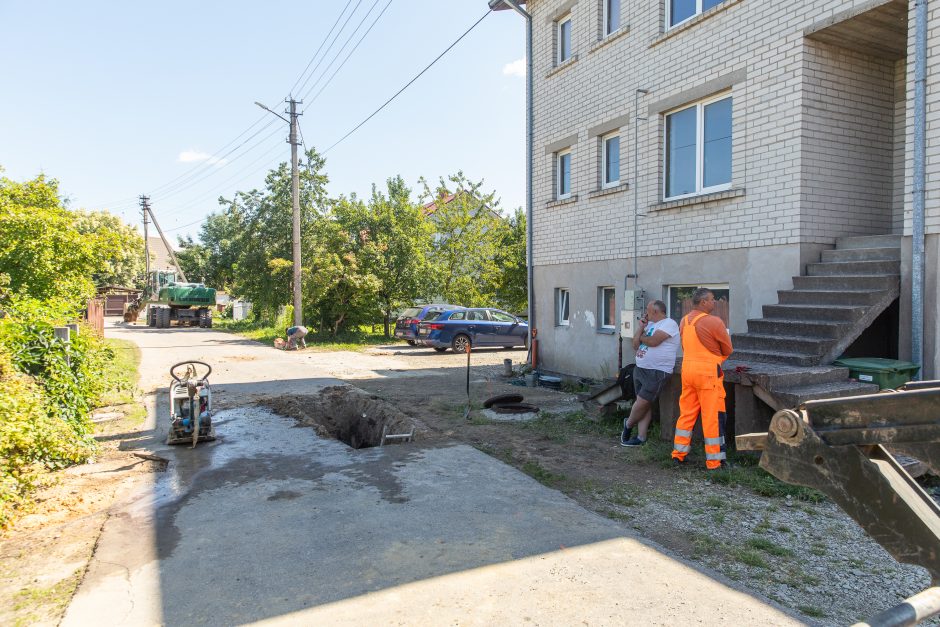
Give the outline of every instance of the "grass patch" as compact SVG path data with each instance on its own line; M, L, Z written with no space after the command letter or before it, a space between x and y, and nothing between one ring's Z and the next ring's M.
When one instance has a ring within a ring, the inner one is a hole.
M137 390L136 385L141 357L141 352L138 346L131 341L109 338L105 338L104 343L113 352L114 358L106 362L105 367L104 378L108 383L107 390L98 401L99 406L121 405L134 403Z
M714 513L712 517L715 523L720 525L726 523L726 515L723 511L719 511Z
M541 412L537 418L533 420L513 424L516 428L533 432L555 442L565 443L572 435L592 435L605 438L613 438L618 437L622 428L622 418L617 417L605 418L599 421L592 420L582 411L576 411L565 414L556 414L548 412Z
M825 545L820 543L815 543L811 545L809 550L813 555L820 556L824 556L828 553L827 549Z
M612 492L611 494L607 495L607 500L613 504L625 507L634 507L640 505L640 501L636 498L628 493L627 489L623 487L619 487Z
M707 556L713 555L717 549L715 542L712 538L705 534L699 533L693 533L691 537L693 550L692 551L692 557L696 559L701 559Z
M759 537L751 537L744 543L748 548L755 549L777 557L792 556L794 555L793 551L787 548L777 544L768 539Z
M566 479L564 475L551 472L536 462L532 461L527 461L520 466L522 471L539 482L549 487L555 487Z
M603 509L598 512L602 515L608 518L621 521L626 522L630 521L633 517L631 515L623 513L610 509Z
M359 351L371 346L382 345L399 345L405 343L395 338L385 337L383 333L373 333L370 327L363 327L346 331L334 337L327 334L309 334L304 338L307 344L307 348L301 350L332 351ZM233 333L272 346L276 338L284 339L286 328L275 327L272 323L245 320L235 321L228 319L213 319L214 328Z
M796 609L805 615L815 618L823 618L827 616L825 612L820 608L814 606L804 605L799 605Z
M767 569L769 568L769 564L761 554L757 550L745 548L740 548L730 551L729 552L729 556L739 562L749 566Z
M70 576L48 587L27 587L17 592L13 598L13 609L16 614L13 625L18 626L30 625L40 621L42 616L48 617L53 616L58 620L66 608L79 584L82 576L83 569L78 569Z

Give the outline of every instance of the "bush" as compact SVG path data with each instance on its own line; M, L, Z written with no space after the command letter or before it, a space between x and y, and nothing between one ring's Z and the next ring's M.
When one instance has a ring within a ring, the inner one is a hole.
M95 451L94 442L87 436L80 434L67 423L49 413L47 409L51 404L41 388L31 377L16 372L9 354L0 346L0 528L7 525L16 509L24 505L29 494L37 485L44 472L87 460Z

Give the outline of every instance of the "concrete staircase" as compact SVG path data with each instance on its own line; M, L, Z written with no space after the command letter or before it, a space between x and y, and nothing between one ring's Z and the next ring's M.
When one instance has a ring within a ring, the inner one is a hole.
M729 381L758 385L755 392L769 392L772 398L764 398L765 402L773 400L781 407L794 407L806 400L856 395L876 391L876 386L848 380L848 369L830 366L900 294L900 235L838 238L835 249L823 251L820 262L808 264L806 275L793 277L794 289L778 291L778 304L763 306L764 318L748 320L748 332L731 336L735 350L725 367L726 373L742 365L748 371L743 377L728 376Z

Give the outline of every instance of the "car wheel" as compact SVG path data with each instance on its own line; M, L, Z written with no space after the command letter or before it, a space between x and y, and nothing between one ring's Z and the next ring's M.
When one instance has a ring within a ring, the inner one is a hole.
M441 353L446 352L448 349L445 347L434 347L434 350Z
M406 340L407 344L411 346L415 346L416 345L416 341L412 340Z
M455 337L452 342L452 348L454 352L459 353L463 353L467 352L467 348L472 345L470 339L467 335L460 334Z

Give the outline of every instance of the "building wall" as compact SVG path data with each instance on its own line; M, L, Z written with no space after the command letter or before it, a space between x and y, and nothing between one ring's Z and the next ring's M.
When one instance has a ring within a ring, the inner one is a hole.
M608 340L584 324L553 333L554 287L572 288L572 311L595 306L597 285L617 285L619 299L636 254L640 286L655 294L671 283L694 283L697 275L732 286L732 332L745 332L747 318L760 317L762 305L776 302L776 289L782 289L839 236L911 231L913 63L886 61L812 41L804 33L850 9L866 10L887 2L879 0L790 0L784 3L729 0L682 25L665 31L665 0L622 0L621 32L601 40L601 0L529 0L526 7L533 14L535 83L534 198L534 248L537 318L546 366L575 375L599 369L591 353L610 355ZM663 202L664 115L673 108L726 90L733 98L733 171L730 191L676 202ZM931 62L928 75L929 113L928 180L939 180L940 64ZM621 134L621 186L611 191L600 190L600 133L619 127ZM572 151L572 199L555 201L555 153L566 146ZM573 60L555 67L555 19L571 11ZM940 187L928 184L927 233L940 234ZM929 56L935 60L940 52L940 3L931 3ZM927 297L938 300L936 246L928 247ZM902 331L910 312L910 281L902 298ZM928 310L928 335L937 324L935 312ZM931 349L932 369L940 372L937 350ZM913 30L909 30L909 59L913 59Z
M894 181L895 61L876 58L806 38L803 49L803 73L802 102L801 199L802 237L810 241L829 241L838 236L891 233L892 228L892 202Z

